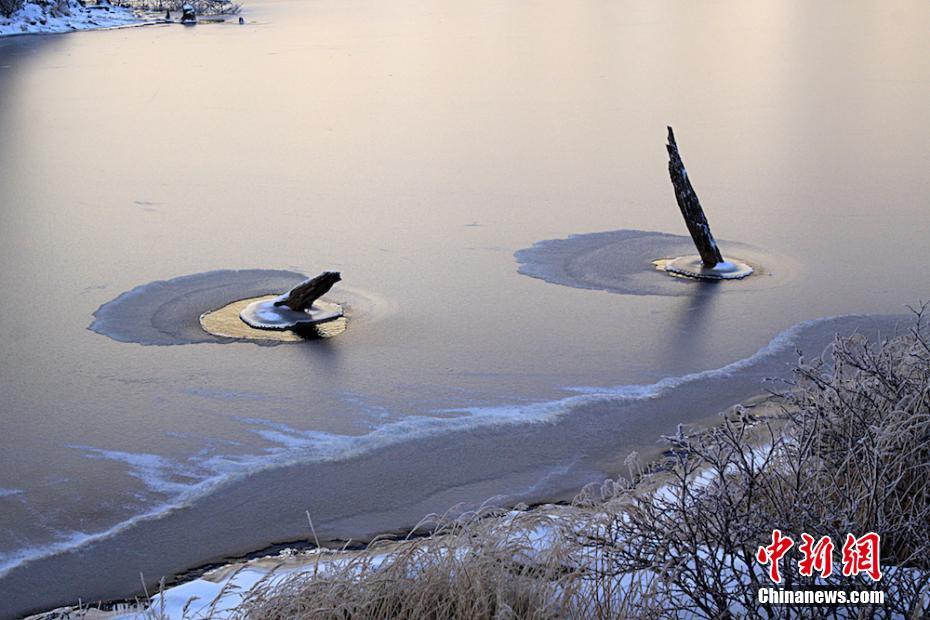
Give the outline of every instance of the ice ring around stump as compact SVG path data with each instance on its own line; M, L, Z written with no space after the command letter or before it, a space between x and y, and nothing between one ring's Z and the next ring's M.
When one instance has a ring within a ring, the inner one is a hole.
M203 314L200 318L200 324L204 330L217 336L266 340L297 341L309 338L330 337L345 330L344 310L339 304L320 300L341 278L338 272L324 272L320 275L303 282L282 295L269 295L235 301L221 308Z
M338 304L317 300L316 305L325 308L331 306L334 311L338 309L340 313L339 317L324 322L299 325L289 329L268 329L252 327L241 318L240 314L249 305L264 302L272 303L281 297L277 295L264 295L235 301L215 310L200 315L200 327L209 334L223 338L243 339L268 344L305 341L309 339L329 338L340 334L346 330L346 319L342 312L342 308Z
M268 299L252 301L239 312L239 316L242 321L254 329L277 330L291 330L304 326L315 325L335 320L343 316L343 308L337 304L318 300L309 308L305 310L294 310L285 305L277 305L286 296L279 296Z
M720 262L711 267L706 265L698 254L668 259L660 259L654 262L657 268L676 276L708 280L736 280L744 278L752 274L754 270L748 263L732 258Z

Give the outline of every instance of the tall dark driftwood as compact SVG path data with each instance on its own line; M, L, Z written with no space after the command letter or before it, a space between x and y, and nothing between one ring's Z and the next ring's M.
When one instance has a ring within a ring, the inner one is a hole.
M285 305L296 311L303 311L309 309L317 299L329 291L335 284L341 280L341 275L337 272L326 271L315 277L307 280L293 288L288 292L287 297L274 303L275 307Z
M672 128L668 126L668 141L667 148L669 156L669 171L677 202L692 238L697 248L704 265L711 268L724 260L713 237L699 200L691 184L680 156Z

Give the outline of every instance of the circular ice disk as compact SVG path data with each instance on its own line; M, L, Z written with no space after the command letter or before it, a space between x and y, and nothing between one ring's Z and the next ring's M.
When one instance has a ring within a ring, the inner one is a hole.
M673 275L708 280L735 280L745 278L753 273L753 268L746 262L733 258L717 264L713 267L707 267L698 255L691 255L670 259L662 259L655 261L657 267Z
M241 270L220 270L181 276L142 284L101 305L94 313L94 319L88 329L122 342L162 346L230 342L229 337L219 336L203 329L199 319L205 311L229 304L230 300L254 299L258 296L267 296L276 291L288 290L307 278L304 274L291 271L256 269ZM237 310L233 318L241 324Z
M251 302L277 299L282 291L286 291L306 280L306 275L291 271L256 269L220 270L187 275L140 285L101 305L94 313L89 329L120 342L162 346L201 343L227 343L244 340L261 345L275 345L286 342L333 336L345 330L345 318L336 318L323 323L302 325L292 331L256 329L243 322L238 314ZM378 321L397 310L393 302L363 290L342 286L328 294L356 321L363 322Z
M205 313L200 316L200 325L204 332L222 338L232 338L270 344L285 342L301 342L308 339L327 338L340 334L346 330L346 320L342 313L342 307L337 304L317 301L314 307L326 305L320 309L326 314L339 314L322 322L305 322L291 327L263 328L254 327L245 322L241 315L248 307L264 304L272 304L281 297L277 295L266 295L234 301L220 308Z
M274 305L285 297L281 296L270 299L253 301L240 311L240 319L250 326L258 329L273 330L290 330L303 325L313 325L334 320L343 316L343 309L337 304L317 300L308 311L296 311L286 306L278 306Z
M654 231L616 230L573 235L566 238L537 241L533 246L515 252L519 273L555 284L577 288L599 290L629 295L690 296L709 283L724 284L716 289L721 293L743 293L781 286L791 281L800 267L793 258L761 249L744 243L720 240L720 249L726 257L739 256L739 262L730 258L729 263L742 264L732 272L729 264L716 273L714 278L702 277L699 266L675 263L680 274L663 267L677 257L693 258L695 248L691 237ZM742 267L751 268L751 277L746 277ZM659 256L663 266L657 269Z

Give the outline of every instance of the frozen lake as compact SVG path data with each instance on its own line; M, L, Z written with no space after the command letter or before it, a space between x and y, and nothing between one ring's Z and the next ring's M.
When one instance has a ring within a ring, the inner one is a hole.
M326 538L356 538L412 525L426 513L500 494L505 502L557 499L619 470L627 453L762 390L763 377L785 376L796 346L817 355L835 331L891 329L895 320L856 317L796 325L826 316L896 314L930 295L930 174L930 55L926 54L930 7L926 2L599 2L248 0L245 24L204 24L0 39L0 547L0 617L71 601L133 595L142 571L150 582L197 565L307 536L306 509ZM120 342L88 329L98 308L127 291L158 281L225 269L342 272L338 291L350 302L348 331L333 339L270 347L212 342L166 346ZM681 293L636 295L564 286L520 274L514 253L543 240L621 229L686 234L667 176L665 125L673 124L685 163L725 256L728 239L757 249L772 280L687 288Z

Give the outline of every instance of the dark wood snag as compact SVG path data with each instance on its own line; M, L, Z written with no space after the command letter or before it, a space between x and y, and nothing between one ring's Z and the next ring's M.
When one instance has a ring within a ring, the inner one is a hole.
M317 299L329 291L335 284L341 280L341 275L337 272L326 271L315 277L307 280L291 289L285 298L275 302L273 306L286 306L296 311L304 311L310 308Z
M669 156L669 171L677 202L686 223L687 227L700 255L703 264L708 267L713 267L719 263L723 262L723 258L712 235L706 218L698 198L691 184L686 170L680 157L672 128L668 126L668 140L667 149Z

